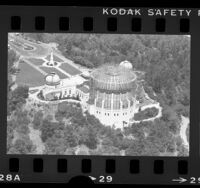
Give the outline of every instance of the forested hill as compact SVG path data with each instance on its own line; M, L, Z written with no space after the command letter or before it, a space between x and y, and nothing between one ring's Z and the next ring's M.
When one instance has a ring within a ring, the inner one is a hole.
M53 42L58 43L58 48L66 58L71 58L74 62L90 68L97 67L105 63L112 62L119 63L124 60L129 60L133 65L134 69L143 71L145 72L146 88L150 86L156 94L161 94L161 96L165 98L167 104L171 105L180 101L185 106L189 106L190 92L190 37L181 35L142 35L120 34L49 34L25 34L26 36L46 43Z

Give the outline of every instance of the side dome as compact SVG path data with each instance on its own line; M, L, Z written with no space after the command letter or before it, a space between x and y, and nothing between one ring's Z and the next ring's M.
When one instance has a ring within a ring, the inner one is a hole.
M84 71L83 73L82 71L82 76L89 77L90 77L90 73L88 71Z
M45 79L46 85L55 86L55 85L59 85L60 83L60 77L54 72L50 73L45 77Z
M126 61L122 61L120 64L120 66L121 66L128 69L132 69L133 67L131 63L129 61L125 60Z

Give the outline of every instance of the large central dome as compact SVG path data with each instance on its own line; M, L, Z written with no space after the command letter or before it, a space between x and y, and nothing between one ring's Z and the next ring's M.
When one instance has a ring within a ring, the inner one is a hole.
M121 66L115 65L105 65L101 67L92 72L91 76L93 80L94 83L93 84L96 88L108 90L122 90L131 89L133 86L134 81L136 80L136 76L134 72L132 70L125 68Z

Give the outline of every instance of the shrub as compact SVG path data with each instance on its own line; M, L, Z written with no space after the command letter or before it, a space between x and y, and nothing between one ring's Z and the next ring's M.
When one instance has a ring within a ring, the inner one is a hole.
M155 117L158 113L158 109L154 107L152 108L148 108L135 114L134 116L134 120L138 121L147 119Z

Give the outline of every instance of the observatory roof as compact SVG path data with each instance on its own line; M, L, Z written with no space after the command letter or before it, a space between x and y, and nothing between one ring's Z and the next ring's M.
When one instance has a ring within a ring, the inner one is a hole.
M101 89L112 90L131 89L133 85L132 85L134 81L135 81L137 76L136 75L133 71L122 66L114 65L105 65L93 71L91 75L95 83L94 83L96 88L97 87Z
M125 68L132 69L133 67L131 63L132 62L130 62L126 60L124 62L123 60L120 64L120 66L123 66Z
M46 84L48 85L55 86L53 85L58 85L60 83L60 79L58 75L54 72L50 73L45 77Z

